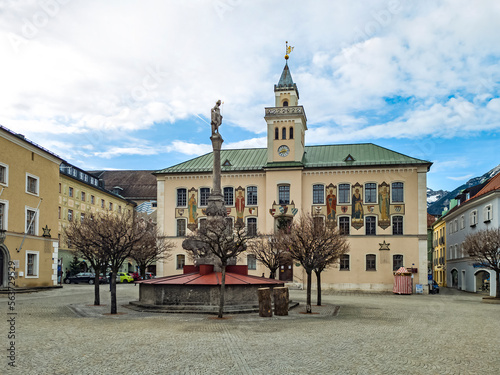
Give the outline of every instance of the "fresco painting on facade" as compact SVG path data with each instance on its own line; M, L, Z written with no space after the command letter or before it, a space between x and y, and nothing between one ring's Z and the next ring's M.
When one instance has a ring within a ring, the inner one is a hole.
M197 191L198 190L193 187L188 191L189 198L188 203L188 228L193 231L197 228L197 216L198 218L197 209L198 208L197 201Z
M378 222L379 226L384 229L388 228L391 224L390 213L390 189L389 185L385 182L379 185L379 204L380 216Z
M329 224L335 226L336 224L336 212L337 208L336 207L337 203L336 192L336 186L331 183L327 187L327 194L326 198L327 210L327 220Z
M236 225L243 227L244 226L244 222L245 200L245 191L243 187L239 186L236 190L236 195L235 204L236 212L237 216Z
M363 189L361 184L357 183L352 187L354 192L352 196L352 225L355 229L359 229L364 226L363 200L363 197L362 193Z

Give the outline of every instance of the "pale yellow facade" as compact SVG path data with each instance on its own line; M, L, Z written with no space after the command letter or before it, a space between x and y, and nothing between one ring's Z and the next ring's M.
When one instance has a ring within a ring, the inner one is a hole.
M431 163L411 158L371 145L356 145L353 156L345 154L345 159L334 162L314 155L315 149L305 147L304 140L307 129L305 111L298 103L298 91L290 76L287 83L288 66L286 66L279 84L275 88L275 106L264 109L268 135L266 154L267 163L256 169L245 165L239 169L236 160L231 171L222 169L221 187L234 192L234 201L225 207L234 224L240 218L249 229L249 219L256 224L258 233L271 233L276 229L279 218L290 220L304 212L310 212L329 224L349 229L348 237L350 245L349 258L322 274L322 287L349 290L393 290L393 270L403 266L413 269L413 283L427 285L427 228L426 175ZM157 264L157 275L166 276L182 272L182 257L187 264L191 263L181 245L185 235L196 229L204 218L202 189L212 188L212 175L210 171L196 172L202 160L186 161L186 168L193 166L189 172L176 172L176 166L157 172L158 192L158 225L176 244L173 259ZM305 271L296 264L286 264L279 271L280 278L288 273L287 280L300 284L305 283ZM365 147L388 152L395 157L390 163L364 151ZM258 262L256 269L250 269L248 273L259 276L270 273ZM243 192L245 210L238 209L236 197ZM363 165L354 163L355 159L367 158L367 154L372 158ZM221 162L231 166L232 161L221 155ZM247 258L245 254L237 261L241 264L247 264ZM252 205L250 195L257 194L257 204ZM337 146L318 146L330 150ZM315 157L319 160L316 164L312 161ZM330 166L321 167L322 163Z
M58 183L60 158L5 128L0 128L0 209L1 229L6 230L6 237L4 243L0 245L1 258L0 263L1 286L9 287L8 275L14 273L15 279L15 287L30 287L51 286L57 284L57 264L58 254L57 231L58 223L56 206L58 202L57 183Z
M64 228L73 220L81 220L85 215L89 215L101 211L111 211L119 214L126 211L133 212L135 203L127 200L98 187L98 181L91 175L84 171L70 165L66 165L60 172L58 180L58 204L57 208L58 216L59 262L64 273L75 255L75 251L69 248L64 232ZM128 266L126 262L124 266Z

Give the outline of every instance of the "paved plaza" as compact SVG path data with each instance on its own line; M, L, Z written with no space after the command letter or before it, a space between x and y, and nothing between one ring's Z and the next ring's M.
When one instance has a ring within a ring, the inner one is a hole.
M287 317L259 318L258 314L232 315L221 321L210 315L141 313L122 306L132 300L137 300L139 287L132 284L117 286L121 316L102 315L109 312L109 286L101 285L103 307L90 306L93 302L93 287L88 285L68 285L61 289L16 295L16 369L8 368L6 355L2 355L1 374L284 374L498 374L500 370L500 305L481 304L481 296L445 289L438 295L422 295L402 296L387 294L325 292L322 299L327 306L313 308L314 316L302 314L305 291L290 291L291 298L302 303ZM0 295L0 310L3 315L0 326L3 347L8 349L7 296Z

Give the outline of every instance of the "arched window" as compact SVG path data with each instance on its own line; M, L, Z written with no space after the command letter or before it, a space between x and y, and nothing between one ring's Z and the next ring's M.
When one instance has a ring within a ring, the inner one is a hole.
M275 139L279 139L279 130L276 126L275 131Z
M289 132L289 139L294 139L294 134L293 127L290 127Z
M286 128L284 128L286 127L282 128L282 139L286 139Z
M283 106L286 107L288 106L288 102L286 99L283 103Z

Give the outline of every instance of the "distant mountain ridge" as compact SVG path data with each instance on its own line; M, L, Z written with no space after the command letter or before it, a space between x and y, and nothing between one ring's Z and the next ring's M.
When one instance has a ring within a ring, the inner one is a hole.
M458 193L464 189L477 185L493 177L500 172L500 164L495 167L481 176L472 178L462 185L450 192L442 191L444 190L434 191L431 189L427 188L427 192L428 214L440 216L442 213L445 207L449 207L450 200L456 197Z

